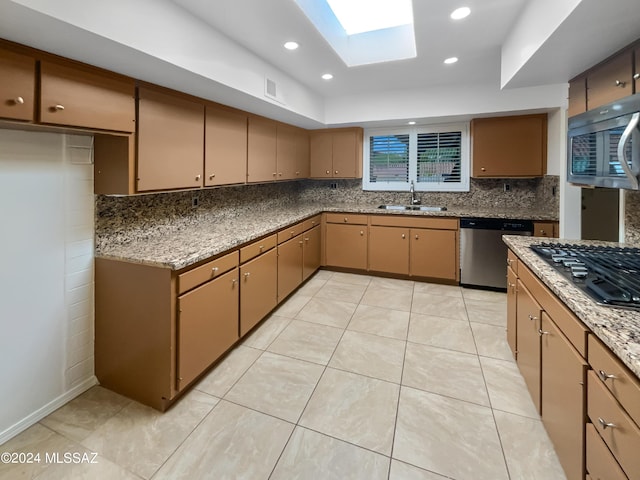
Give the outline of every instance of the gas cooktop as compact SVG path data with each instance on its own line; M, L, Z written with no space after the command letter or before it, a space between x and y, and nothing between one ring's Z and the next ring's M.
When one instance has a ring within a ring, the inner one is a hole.
M624 247L592 246L572 244L539 243L531 245L531 249L539 255L560 273L570 280L577 287L594 299L598 304L609 306L640 310L640 248Z

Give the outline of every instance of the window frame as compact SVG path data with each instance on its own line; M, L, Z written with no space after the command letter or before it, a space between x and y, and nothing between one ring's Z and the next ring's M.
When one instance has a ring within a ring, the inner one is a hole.
M469 122L456 123L377 128L372 128L364 130L363 161L363 191L409 191L413 181L415 191L426 192L468 192L470 184L470 149ZM417 146L418 140L418 134L441 133L456 132L461 132L460 155L460 182L417 182L418 164ZM409 169L407 182L371 182L370 177L370 140L372 136L399 135L405 135L409 134Z

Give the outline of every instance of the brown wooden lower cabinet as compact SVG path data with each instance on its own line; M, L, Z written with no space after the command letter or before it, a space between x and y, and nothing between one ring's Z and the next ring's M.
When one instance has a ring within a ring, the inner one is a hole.
M178 298L178 319L177 330L178 342L177 349L178 389L180 390L190 383L233 345L239 339L238 328L238 310L239 290L238 277L239 271L237 267L231 271L183 295Z
M374 271L407 275L409 274L409 228L381 226L371 226L369 229L369 270Z
M325 248L327 265L345 268L367 270L367 240L368 234L366 225L341 224L327 223L326 228Z
M316 225L303 234L303 239L304 243L303 248L303 281L309 278L314 273L317 271L321 264L321 226L314 221L309 224Z
M553 443L568 480L578 480L584 478L584 453L585 399L586 374L588 366L583 357L579 354L546 312L541 313L541 406L543 423Z
M278 245L277 274L277 295L278 301L282 301L286 297L302 283L303 269L303 244L304 246L303 234L301 234L285 242Z
M273 249L240 266L240 337L244 336L248 332L268 314L277 304L278 285L277 268L277 249Z
M599 435L596 429L592 423L586 423L586 468L591 479L596 480L627 480L628 478L623 471L613 455Z
M532 295L519 279L517 285L517 312L516 319L517 343L518 347L517 364L527 386L537 411L541 411L540 395L541 381L540 371L541 367L540 325L541 313L541 308Z
M456 281L458 277L458 255L457 230L417 229L412 228L409 233L411 241L410 254L410 275L415 276Z

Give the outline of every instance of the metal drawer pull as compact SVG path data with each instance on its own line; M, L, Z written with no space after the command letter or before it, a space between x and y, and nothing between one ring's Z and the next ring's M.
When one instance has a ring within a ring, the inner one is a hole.
M250 275L250 272L246 272L248 273L244 273L244 276L246 280Z
M212 180L215 178L215 174L211 174L210 176L209 174L209 179Z
M598 417L598 420L601 425L604 428L602 429L611 428L616 428L616 425L613 423L609 423L600 417Z
M198 175L195 177L195 181L199 181L201 179L201 175Z
M232 286L235 286L237 282L237 279L232 279Z
M305 243L306 242L310 241L309 240L308 236L307 238L304 238Z
M19 96L13 100L15 104L19 104L21 105L25 103L23 97Z
M402 234L402 239L405 239L406 237L406 235L404 234Z
M626 86L626 82L618 80L616 80L615 83L616 86L623 88Z
M65 110L65 107L63 105L59 104L58 104L53 107L55 109L53 110L61 111Z
M263 251L264 247L263 245L260 245L259 248L260 251Z
M326 174L330 174L330 171L328 170L326 170Z
M419 235L416 234L415 237L416 241L417 240L419 239Z
M640 73L636 73L635 75L634 73L633 79L636 80L640 79Z
M616 376L612 374L608 374L604 371L603 370L599 370L598 373L599 378L604 382L606 382L607 379L614 379L618 378Z
M550 333L547 331L543 331L542 329L538 329L538 332L540 336L545 335Z
M213 266L212 271L214 274L218 272L219 271L219 267L214 267Z
M537 317L533 316L530 313L528 316L529 320L537 320Z
M348 218L346 217L345 216L343 221L346 222L344 223L348 222Z
M360 235L363 236L364 232L362 231L360 231Z

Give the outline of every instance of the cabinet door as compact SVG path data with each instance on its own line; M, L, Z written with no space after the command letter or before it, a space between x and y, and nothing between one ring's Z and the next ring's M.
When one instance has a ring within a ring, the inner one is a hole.
M517 358L517 325L516 318L517 312L516 308L517 306L517 277L514 271L509 267L507 267L507 341L515 359Z
M534 236L541 237L548 237L550 238L554 236L554 222L534 222Z
M544 175L546 170L547 128L547 114L542 114L531 115L474 119L471 124L473 177L539 177Z
M265 317L277 304L277 250L275 248L261 255L240 267L241 288L240 305L240 335L243 336Z
M310 150L309 133L301 129L297 131L296 140L296 178L309 178L310 174Z
M545 312L542 312L541 360L542 364L541 373L541 399L542 419L568 480L579 480L584 478L584 430L585 426L586 376L588 365Z
M269 120L257 117L249 117L248 126L248 146L247 169L247 181L253 183L271 181L277 179L276 153L277 124Z
M320 267L321 261L321 233L320 224L303 233L303 238L304 242L303 247L303 281L310 277Z
M202 187L203 162L204 156L204 105L184 98L145 88L140 88L138 110L137 186L137 191L145 191Z
M302 234L278 245L277 277L278 299L278 303L283 300L302 283L303 257L303 245L304 243Z
M333 177L342 178L359 178L357 162L362 160L357 158L357 142L358 138L355 131L334 131L332 137L332 157Z
M283 125L277 125L277 130L276 163L278 176L277 177L278 180L289 180L297 178L296 172L298 172L297 163L297 130L291 127Z
M517 358L517 364L524 379L537 410L541 413L541 400L540 396L541 388L540 376L541 362L541 347L540 336L541 308L522 282L517 280L517 324L516 328L518 353Z
M207 105L206 109L205 132L205 151L204 186L210 186L245 183L247 178L247 116L241 113L222 109Z
M30 57L5 50L0 48L0 75L3 79L0 83L0 117L18 120L34 121L35 77L35 59Z
M328 223L326 227L325 252L327 265L339 267L366 270L367 266L367 225L348 225L334 224Z
M126 132L135 132L135 85L134 80L105 73L42 61L40 65L41 88L40 121L44 123Z
M310 176L313 178L333 178L332 139L332 134L329 132L310 132Z
M582 75L574 79L569 82L569 95L568 116L570 117L578 114L583 113L587 110L586 85L586 75Z
M614 57L606 62L591 70L587 75L587 106L589 110L615 101L625 97L633 93L633 60L631 51L626 51Z
M452 230L418 229L411 229L410 234L411 241L410 264L410 271L411 275L416 276L452 280L457 280L458 276L458 251L457 232Z
M177 360L178 375L176 387L180 390L186 386L234 344L238 337L238 267L231 271L179 297L178 302L179 313L178 318L177 339L178 343Z
M596 429L592 423L586 423L586 468L592 480L628 480L628 478L624 473L604 442L600 437Z
M371 226L369 230L369 269L373 271L409 275L409 229L398 227Z

